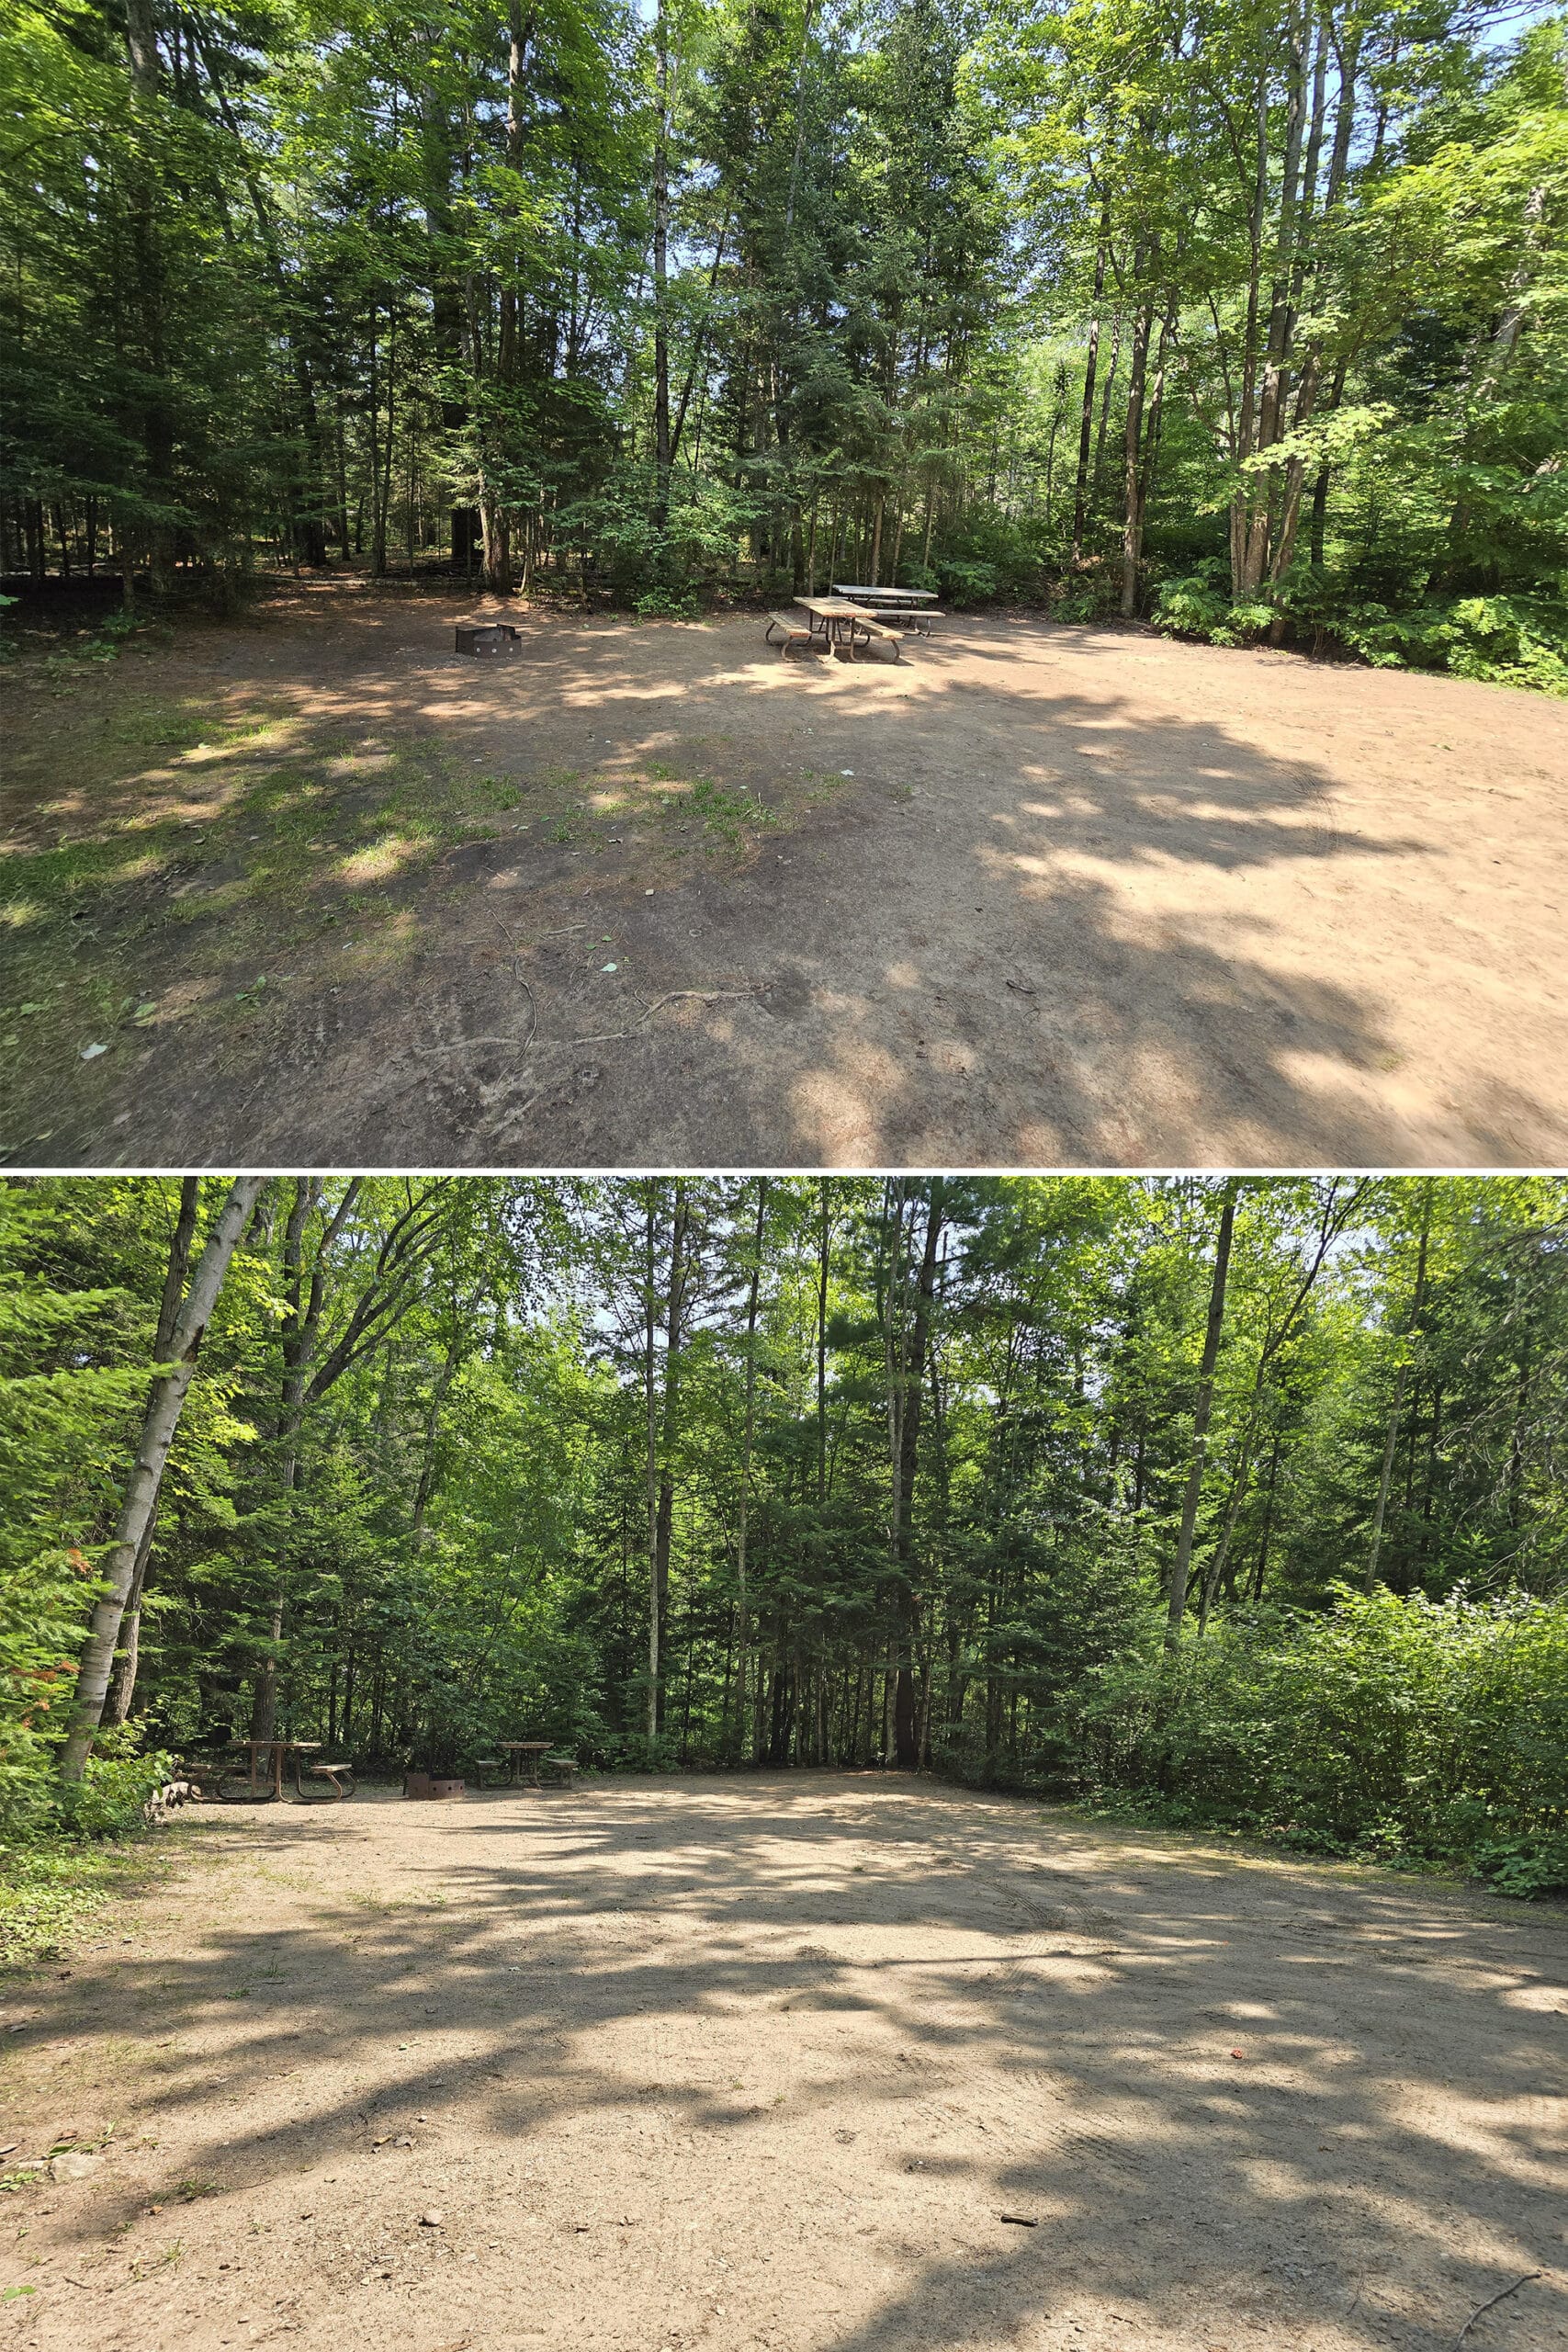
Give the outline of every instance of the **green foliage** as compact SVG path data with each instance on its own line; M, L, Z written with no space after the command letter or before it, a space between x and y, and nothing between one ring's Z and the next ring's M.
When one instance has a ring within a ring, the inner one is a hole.
M1568 695L1568 606L1538 597L1476 595L1392 612L1374 605L1354 605L1337 618L1337 627L1343 639L1372 663L1446 670L1455 675L1533 689L1560 696Z
M164 1750L141 1751L141 1727L129 1724L101 1736L81 1782L58 1786L53 1792L50 1825L67 1837L86 1839L121 1837L145 1824L150 1802L173 1776L175 1758Z
M1226 646L1253 644L1266 635L1278 616L1278 605L1262 598L1236 604L1206 575L1164 582L1158 589L1153 618L1158 627L1171 634Z
M25 1L0 35L0 99L16 131L1 166L14 331L0 356L3 564L38 576L110 568L130 601L196 594L230 610L257 563L423 569L475 559L490 588L682 617L713 593L898 574L961 607L1052 594L1066 618L1150 611L1173 631L1248 645L1284 614L1288 640L1561 694L1568 540L1568 117L1561 13L1503 42L1455 0L1423 0L1417 29L1358 0L1324 0L1294 40L1279 11L1204 0L1182 17L1106 0L1055 10L926 0L868 15L852 0L793 0L750 14L716 0L666 0L653 21L617 0L570 0L531 25L525 105L516 105L504 19L456 0L440 29L374 0L309 12L220 6L132 62L123 24L96 0ZM1237 167L1241 120L1263 144L1256 171Z
M1099 1670L1078 1705L1077 1731L1100 1784L1154 1797L1172 1818L1249 1828L1318 1850L1461 1864L1487 1873L1514 1893L1568 1887L1568 1603L1511 1596L1485 1604L1457 1594L1444 1601L1337 1588L1325 1613L1234 1617L1169 1658L1154 1647Z
M700 610L696 598L689 594L660 588L643 591L637 598L634 608L639 618L664 618L689 619L696 617Z
M129 1727L108 1730L67 1816L51 1769L60 1718L140 1421L179 1187L166 1179L52 1179L0 1189L7 1282L0 1289L0 1517L6 1837L91 1842L135 1820L167 1753L206 1752L272 1724L393 1777L405 1764L460 1774L503 1739L547 1738L595 1766L862 1763L899 1751L972 1782L1090 1792L1330 1849L1479 1868L1517 1890L1553 1885L1564 1831L1568 1378L1568 1190L1560 1177L1240 1179L1186 1611L1168 1658L1164 1601L1187 1485L1222 1187L1201 1178L273 1179L210 1324L165 1479L141 1597ZM670 799L722 850L758 820L696 782ZM892 1524L891 1426L919 1396L912 1462ZM217 1177L197 1188L198 1221L225 1190Z
M1320 579L1295 582L1276 598L1233 602L1210 569L1194 576L1163 582L1157 590L1153 618L1168 633L1225 646L1261 642L1277 622L1289 623L1289 637L1299 641L1304 629L1320 643L1327 636L1375 665L1421 668L1557 695L1568 695L1568 607L1537 596L1477 595L1393 609L1381 603L1355 601Z

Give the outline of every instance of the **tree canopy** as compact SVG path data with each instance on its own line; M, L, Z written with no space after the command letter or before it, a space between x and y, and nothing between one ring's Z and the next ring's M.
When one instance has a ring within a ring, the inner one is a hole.
M30 581L113 567L130 593L166 598L183 575L224 590L255 563L477 570L496 592L602 596L678 613L709 593L898 580L959 602L1021 596L1077 618L1119 611L1230 643L1268 637L1563 691L1568 684L1568 23L1459 0L457 0L423 11L392 0L17 0L0 41L6 277L5 567Z
M502 1737L547 1736L601 1766L890 1764L1068 1794L1115 1792L1333 1846L1469 1855L1531 1884L1568 1875L1568 1495L1561 1453L1568 1371L1567 1189L1560 1178L319 1178L13 1180L0 1193L6 1301L0 1328L0 1800L14 1825L46 1810L96 1605L122 1569L97 1760L288 1731L351 1753L363 1770L461 1769ZM127 1532L133 1460L183 1348L194 1367L145 1543ZM190 1303L226 1234L237 1244L193 1342Z

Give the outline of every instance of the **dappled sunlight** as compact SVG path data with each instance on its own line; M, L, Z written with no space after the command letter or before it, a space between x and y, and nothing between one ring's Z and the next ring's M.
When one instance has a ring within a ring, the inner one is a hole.
M6 843L27 919L8 934L62 956L84 987L114 962L119 995L160 993L192 959L288 971L270 1019L230 1038L222 1083L196 1092L176 1063L112 1053L74 1075L80 1036L60 1040L85 1150L125 1111L115 1146L157 1159L376 1154L389 1099L416 1157L458 1165L515 1156L521 1136L475 1041L530 1034L528 1151L547 1165L624 1163L637 1158L815 1164L838 1150L930 1164L1007 1161L1551 1161L1568 1129L1568 1066L1543 1012L1562 961L1551 846L1558 819L1539 786L1484 805L1496 838L1476 860L1472 803L1410 765L1425 737L1421 682L1159 643L1111 628L963 616L890 662L787 660L761 649L761 615L666 628L521 611L518 655L481 666L454 657L445 604L373 598L344 583L310 583L308 623L224 632L229 677L164 712L137 700L112 722L127 744L167 741L158 778L73 786L68 826L101 842L122 831L167 862L121 876L89 846L46 888ZM497 966L501 943L560 937L586 913L657 997L744 985L748 1005L661 1012L578 1080L570 1039L603 1027L580 960ZM1542 725L1538 706L1446 682L1444 731L1455 775L1471 775ZM413 910L426 951L407 997L355 995L349 937ZM281 1055L294 1082L265 1082Z
M336 870L340 880L355 886L385 881L402 869L426 844L409 836L389 835L338 861Z

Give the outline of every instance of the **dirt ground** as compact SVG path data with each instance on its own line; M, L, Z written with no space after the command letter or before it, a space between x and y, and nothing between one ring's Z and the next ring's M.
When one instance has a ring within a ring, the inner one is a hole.
M1541 2352L1568 2341L1568 1948L1563 1914L1358 1870L1213 1850L1171 1836L1100 1828L1069 1813L869 1774L590 1782L572 1792L491 1792L443 1808L367 1791L344 1807L210 1808L185 1820L180 1866L107 1915L90 1948L6 1991L0 2114L9 2166L77 2135L50 2182L0 2199L0 2343L85 2352L370 2342L385 2351L952 2352L1246 2352L1246 2347L1449 2352L1472 2312L1529 2271L1540 2274L1475 2322L1466 2352Z
M956 616L902 662L785 661L763 648L759 617L652 625L525 611L518 653L485 665L451 653L454 605L339 581L291 592L242 624L194 628L81 675L38 658L12 670L9 947L17 980L0 1052L13 1102L0 1142L11 1165L1558 1164L1568 1159L1567 714L1551 700L1475 684L1164 642L1145 630Z

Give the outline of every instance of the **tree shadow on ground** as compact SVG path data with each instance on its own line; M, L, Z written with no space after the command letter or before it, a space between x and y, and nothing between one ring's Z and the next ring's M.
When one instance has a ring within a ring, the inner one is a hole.
M82 976L81 1040L61 1038L50 1073L51 1158L202 1165L383 1159L389 1121L407 1158L432 1164L1075 1164L1540 1162L1563 1139L1562 1071L1528 1043L1551 988L1517 936L1501 860L1458 861L1452 812L1362 790L1352 819L1335 797L1371 774L1356 736L1360 705L1383 762L1400 753L1378 677L1280 669L1301 749L1268 749L1258 716L1190 707L1224 689L1200 648L1188 673L1109 632L970 620L894 664L784 662L761 648L753 622L645 628L532 615L517 657L480 666L446 654L441 616L422 605L336 605L322 592L323 626L242 633L217 677L186 678L179 726L231 736L85 787L70 770L39 808L72 839L42 918L24 892L11 950ZM1326 695L1342 719L1332 759L1309 732ZM106 723L158 729L130 704ZM247 710L271 731L247 743Z
M807 2242L820 2295L796 2341L844 2352L942 2352L954 2344L1149 2344L1447 2347L1472 2308L1526 2269L1549 2273L1481 2344L1529 2352L1561 2339L1568 2282L1552 2271L1564 2183L1551 2090L1567 2003L1560 1917L1389 1877L1196 1850L1171 1838L1092 1828L1070 1815L860 1774L598 1784L538 1799L504 1792L419 1820L419 1848L384 1845L378 1815L269 1810L253 1833L274 1877L343 1854L337 1890L301 1881L298 1926L259 1931L221 1917L176 1962L79 1967L79 1981L44 1987L31 2033L138 2031L152 2014L167 2045L145 2055L140 2123L179 2117L192 2173L247 2197L310 2166L317 2209L333 2180L347 2211L378 2188L376 2139L415 2132L446 2103L544 2180L585 2132L598 2154L573 2187L575 2222L672 2226L676 2206L725 2222L727 2167L761 2154L780 2165L773 2207L736 2204L728 2305L789 2287L761 2262ZM290 2073L299 2109L264 2128L244 2123L243 2102ZM397 1888L341 1890L361 1845ZM227 1812L197 1826L225 1847L248 1835ZM609 2238L588 2240L604 2287L619 2259ZM628 2260L662 2265L662 2241L643 2238Z

